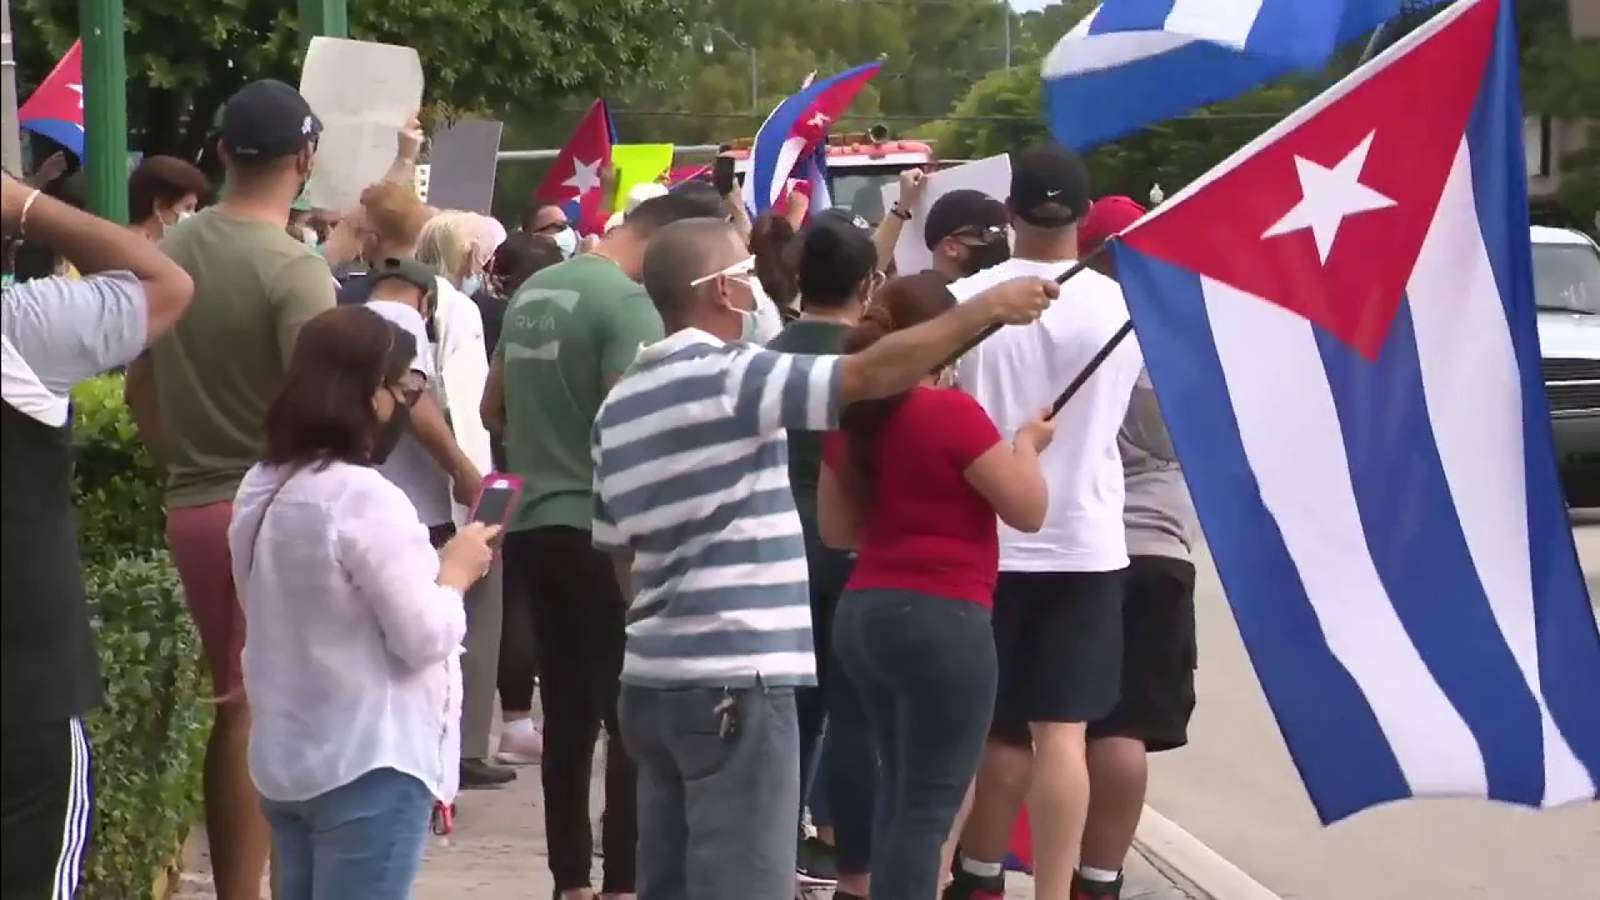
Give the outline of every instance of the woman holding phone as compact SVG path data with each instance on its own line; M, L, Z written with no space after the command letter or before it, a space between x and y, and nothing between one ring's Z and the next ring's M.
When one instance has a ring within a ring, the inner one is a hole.
M466 629L462 595L489 570L497 527L469 524L437 552L405 493L373 468L392 450L421 388L408 380L416 348L413 336L362 306L342 306L321 314L301 329L283 387L267 412L264 458L243 478L228 535L235 577L249 624L243 652L244 685L255 719L249 750L250 770L272 832L278 896L291 900L336 896L399 900L410 896L434 802L450 803L458 784L461 675L457 659Z
M927 900L939 890L940 852L978 765L991 720L998 669L989 617L998 568L997 518L1022 531L1038 531L1044 519L1048 495L1037 457L1050 442L1054 425L1041 417L1027 424L1008 443L977 402L957 389L941 387L939 373L929 373L922 385L896 397L853 404L843 413L842 430L827 437L818 491L820 537L831 546L859 552L835 615L832 637L837 660L861 698L880 762L869 885L873 900ZM941 276L930 272L894 279L881 289L845 342L845 352L859 352L886 335L927 321L956 305Z

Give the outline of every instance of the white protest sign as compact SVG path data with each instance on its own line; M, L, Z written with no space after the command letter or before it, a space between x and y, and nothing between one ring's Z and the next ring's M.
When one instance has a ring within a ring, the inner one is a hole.
M300 91L323 124L313 171L306 189L307 199L317 208L344 211L356 204L363 189L384 177L396 157L398 132L420 108L424 83L420 60L414 48L320 36L312 38L302 72Z
M932 257L925 241L924 226L928 212L939 198L952 191L962 189L978 190L1003 202L1009 194L1011 174L1009 156L1002 154L935 172L928 176L926 185L916 206L910 210L912 217L903 228L895 248L895 263L899 274L910 274L923 271L931 267ZM899 198L900 190L898 182L890 182L882 188L884 208L889 210Z

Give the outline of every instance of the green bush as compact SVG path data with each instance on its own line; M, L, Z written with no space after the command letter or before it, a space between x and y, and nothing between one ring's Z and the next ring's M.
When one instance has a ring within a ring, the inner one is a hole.
M165 549L162 476L141 441L125 401L121 375L105 375L80 384L73 393L75 467L74 491L85 564L101 564L122 556L146 554Z
M201 764L210 711L202 699L209 691L198 640L165 545L161 477L139 440L123 399L122 377L113 375L87 381L74 392L75 502L79 516L86 585L106 690L105 704L87 720L95 758L97 817L81 895L87 898L147 898L160 873L172 863L189 828L198 818Z
M85 868L84 898L129 898L148 896L155 879L174 859L199 809L200 771L210 712L200 698L209 692L209 681L204 675L198 641L179 589L177 574L164 551L87 566L85 573L106 689L105 704L87 720L94 753L97 806L91 852Z

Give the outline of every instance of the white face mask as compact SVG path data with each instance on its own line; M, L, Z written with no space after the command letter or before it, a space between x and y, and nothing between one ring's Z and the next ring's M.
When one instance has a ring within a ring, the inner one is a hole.
M309 226L303 226L300 231L300 236L302 241L307 247L316 248L320 243L317 231Z
M576 254L580 240L575 230L569 226L551 236L564 257L569 259Z

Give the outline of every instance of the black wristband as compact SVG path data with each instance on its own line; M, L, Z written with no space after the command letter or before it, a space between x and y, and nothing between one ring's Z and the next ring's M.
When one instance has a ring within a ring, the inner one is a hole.
M896 202L890 209L890 214L904 221L908 221L913 218L913 214L904 208L900 203Z

